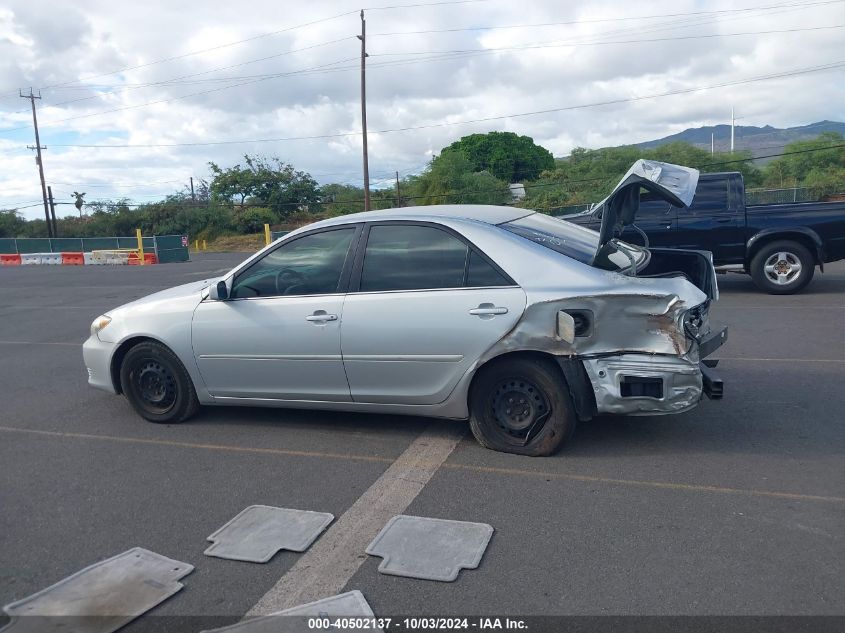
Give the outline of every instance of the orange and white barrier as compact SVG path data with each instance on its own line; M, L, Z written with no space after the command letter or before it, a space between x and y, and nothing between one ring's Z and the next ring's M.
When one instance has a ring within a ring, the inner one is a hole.
M102 251L82 252L33 253L19 254L0 254L0 266L37 265L141 265L139 254L136 250L100 250ZM144 265L158 264L156 253L145 252L144 257Z

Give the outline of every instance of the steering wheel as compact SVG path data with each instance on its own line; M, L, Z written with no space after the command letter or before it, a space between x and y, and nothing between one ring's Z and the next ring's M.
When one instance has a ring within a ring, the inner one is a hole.
M278 295L282 294L282 290L279 284L283 284L285 289L286 289L296 284L303 282L305 278L303 274L291 268L283 268L278 271L275 276L275 282L276 292Z

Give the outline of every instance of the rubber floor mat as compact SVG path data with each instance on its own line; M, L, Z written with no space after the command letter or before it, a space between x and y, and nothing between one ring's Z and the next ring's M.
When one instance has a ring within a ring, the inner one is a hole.
M186 563L174 560L145 549L137 547L103 561L94 564L26 598L7 605L3 609L12 619L0 632L5 633L112 633L181 590L183 586L178 580L192 572L194 567Z
M303 552L310 546L334 519L333 514L258 505L248 507L211 535L206 539L214 543L205 550L206 555L233 560L261 563L266 563L280 550L285 549L296 552Z
M461 568L470 569L477 568L494 531L489 524L400 515L391 519L366 549L366 553L384 558L377 570L385 574L448 582L456 580Z
M335 618L348 618L365 619L374 617L373 611L360 591L354 590L349 592L291 608L270 615L247 620L226 627L200 632L204 633L222 633L226 632L249 633L274 633L303 632L321 629L336 630L329 626ZM308 619L317 618L328 620L327 625L318 627L309 625ZM366 625L363 620L356 620L347 627L337 628L355 628L364 629ZM378 632L378 628L366 627L366 630Z

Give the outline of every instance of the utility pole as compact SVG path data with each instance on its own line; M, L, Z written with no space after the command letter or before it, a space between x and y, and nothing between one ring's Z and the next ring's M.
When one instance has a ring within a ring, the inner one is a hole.
M714 155L715 152L714 147L715 143L714 142L714 133L711 133L711 156Z
M402 206L401 200L400 183L399 178L398 171L396 171L396 206L397 208Z
M196 201L194 187L193 177L191 175L190 180L191 196L192 202L195 206Z
M30 88L30 95L24 95L19 91L20 97L29 99L31 103L36 143L34 147L28 145L28 148L36 150L36 160L39 170L45 216L49 237L53 238L53 233L50 220L46 187L41 150L47 148L41 147L38 128L35 101L37 99L41 99L41 95L35 96Z
M51 219L52 221L52 227L53 237L58 237L58 233L55 212L54 197L53 199L52 191L50 186L47 187Z
M361 35L357 36L361 43L361 85L360 89L361 99L362 121L363 147L363 166L364 188L364 210L369 211L371 207L370 200L369 174L368 165L368 154L366 108L366 92L365 61L367 56L366 49L366 25L363 8L360 13L361 25Z

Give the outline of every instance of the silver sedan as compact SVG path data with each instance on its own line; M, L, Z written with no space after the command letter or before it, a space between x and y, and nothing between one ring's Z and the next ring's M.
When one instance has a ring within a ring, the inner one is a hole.
M124 396L138 413L151 422L174 423L188 419L202 405L246 405L410 414L469 420L474 435L485 447L527 455L551 455L570 437L577 423L599 414L665 414L689 410L705 395L721 397L722 381L702 359L725 341L726 331L709 328L708 307L719 296L709 253L644 248L619 241L622 229L634 223L641 188L683 207L692 202L698 175L694 169L638 160L603 204L603 229L598 232L522 208L467 205L428 206L359 213L318 222L293 232L261 250L221 278L177 286L112 310L95 320L83 350L90 385Z

